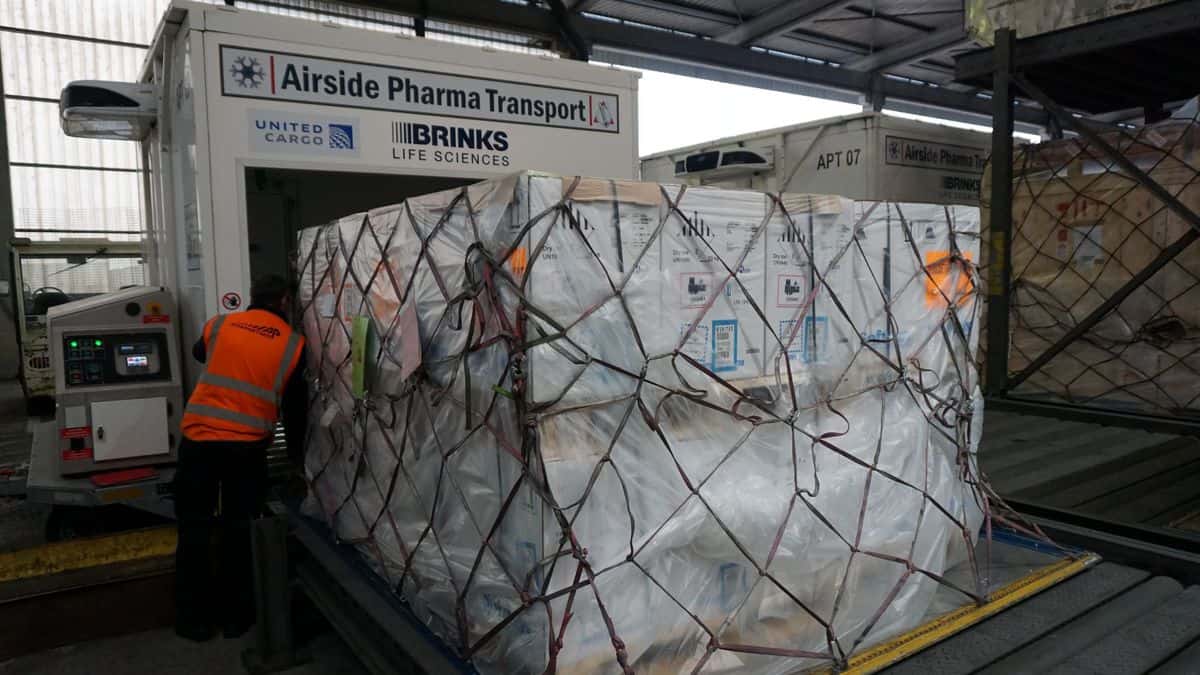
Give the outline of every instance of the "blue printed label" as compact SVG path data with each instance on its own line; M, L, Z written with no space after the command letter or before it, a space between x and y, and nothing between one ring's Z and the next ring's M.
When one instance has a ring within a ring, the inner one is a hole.
M712 352L711 369L715 372L723 372L735 370L744 363L739 359L738 344L738 320L713 320L712 325Z
M802 363L823 363L827 356L828 326L828 317L820 316L808 316L805 320L801 333L800 347L801 359Z

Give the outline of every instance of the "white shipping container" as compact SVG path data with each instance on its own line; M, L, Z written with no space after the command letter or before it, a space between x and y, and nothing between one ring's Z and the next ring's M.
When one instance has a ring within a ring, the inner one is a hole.
M148 162L146 209L150 214L146 252L149 279L176 291L184 344L195 341L206 318L245 308L252 279L270 273L287 275L296 231L351 213L525 169L632 179L636 169L636 72L259 13L240 8L175 0L169 4L140 76L161 93L157 122L143 142ZM199 366L189 358L186 367L189 385L196 378Z
M977 205L983 169L990 149L990 134L873 113L861 113L720 139L644 157L641 162L642 181L673 182L775 192L834 194L858 200Z

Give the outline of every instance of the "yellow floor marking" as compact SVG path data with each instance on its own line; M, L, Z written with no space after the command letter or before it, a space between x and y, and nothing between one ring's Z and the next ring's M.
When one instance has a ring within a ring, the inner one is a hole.
M0 555L0 583L42 576L91 567L172 555L176 544L176 529L172 526L114 534L100 537L80 539L53 543Z
M877 672L965 629L1080 572L1099 561L1099 556L1087 553L1075 559L1066 559L1039 569L1002 587L993 593L989 602L981 606L969 605L931 620L899 637L861 652L850 659L846 674L863 675ZM830 668L813 671L821 674L834 673Z

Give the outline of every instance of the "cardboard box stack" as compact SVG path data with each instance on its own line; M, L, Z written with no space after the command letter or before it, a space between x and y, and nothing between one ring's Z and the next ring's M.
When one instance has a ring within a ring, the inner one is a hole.
M1099 148L1080 138L1019 147L1014 160L1010 372L1018 372L1049 348L1189 230L1189 224L1118 166ZM1200 370L1200 248L1193 243L1092 327L1015 390L1015 394L1165 415L1194 415L1200 404L1195 382ZM1189 208L1200 212L1200 128L1186 111L1179 117L1130 132L1108 132L1103 137Z
M306 463L311 509L342 540L355 544L377 572L439 636L486 673L692 672L772 673L843 661L852 651L912 628L922 620L949 567L975 564L971 553L984 516L974 457L982 415L974 367L979 212L971 208L858 202L831 196L783 195L523 173L353 216L300 233L300 295L315 387ZM978 574L960 596L965 604L985 586Z

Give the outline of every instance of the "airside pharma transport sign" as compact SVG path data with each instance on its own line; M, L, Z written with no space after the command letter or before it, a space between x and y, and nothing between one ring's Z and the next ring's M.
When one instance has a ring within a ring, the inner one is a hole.
M221 45L222 94L231 96L335 106L486 120L602 132L619 133L619 96L590 91L535 85L404 68Z

